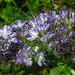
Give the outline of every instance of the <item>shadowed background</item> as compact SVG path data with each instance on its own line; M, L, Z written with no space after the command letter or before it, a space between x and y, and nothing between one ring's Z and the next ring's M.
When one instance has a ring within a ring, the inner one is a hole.
M10 24L15 21L19 19L22 20L27 20L28 19L24 14L24 13L31 17L32 17L34 16L30 13L34 13L32 14L37 13L38 13L50 10L58 10L58 11L62 9L62 8L69 9L67 8L72 9L70 8L75 9L75 0L0 0L0 25L3 25L8 24L6 25Z

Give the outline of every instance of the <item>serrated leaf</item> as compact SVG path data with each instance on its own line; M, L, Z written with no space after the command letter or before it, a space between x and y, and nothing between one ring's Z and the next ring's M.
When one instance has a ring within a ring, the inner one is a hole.
M50 75L71 75L69 69L69 68L66 64L64 65L60 65L57 67L50 70Z
M69 69L70 68L66 65L63 70L64 74L65 75L71 75Z
M61 71L60 71L62 67L62 65L60 66L55 68L51 70L50 71L50 75L61 75Z

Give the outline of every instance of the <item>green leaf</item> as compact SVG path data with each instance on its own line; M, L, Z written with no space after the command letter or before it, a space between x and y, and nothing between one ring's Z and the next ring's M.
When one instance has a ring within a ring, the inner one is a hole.
M60 66L55 68L51 70L50 71L50 75L61 75L61 71L59 70L61 70L63 66L62 65Z
M66 65L63 69L64 75L71 75L69 69L70 68Z
M13 0L3 0L6 2L11 2Z
M16 15L16 19L19 19L20 15L19 17L20 13L21 10L17 8L14 6L9 6L8 2L6 6L4 9L1 9L0 17L3 19L6 24L10 23L15 20L15 13ZM9 11L8 12L8 10L9 10Z
M71 70L72 75L75 75L75 70L71 69L70 72Z
M58 62L57 66L63 65L65 63L61 62Z
M57 67L50 70L50 75L71 75L69 69L69 68L66 64L64 65L60 65Z
M2 0L0 0L0 5L2 2Z

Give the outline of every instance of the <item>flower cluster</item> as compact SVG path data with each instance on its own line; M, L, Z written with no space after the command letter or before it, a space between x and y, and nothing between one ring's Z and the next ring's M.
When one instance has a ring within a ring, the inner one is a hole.
M71 44L75 43L74 39L73 41L71 37L72 36L74 36L75 39L75 33L70 31L69 26L70 26L75 23L75 12L70 12L70 14L67 10L64 10L60 11L57 15L56 11L53 11L50 13L45 12L47 13L41 13L37 18L36 16L34 20L30 20L29 23L29 24L31 27L29 31L29 32L28 36L29 35L32 37L28 37L27 40L32 41L36 41L37 38L38 41L42 41L42 43L46 44L50 50L51 47L55 47L55 50L53 51L60 53L58 54L64 55L68 53L72 53L71 52L73 49L73 45ZM74 45L75 47L75 44Z
M44 12L46 13L40 13L40 15L39 16L34 18L34 20L28 20L30 21L21 22L19 19L16 23L16 24L10 26L4 25L5 26L1 29L0 30L0 57L1 55L0 59L1 61L3 57L5 59L2 61L7 61L11 60L17 64L17 63L22 64L22 63L26 65L26 66L30 66L35 62L37 62L39 66L42 66L42 63L45 63L46 59L45 60L46 48L48 48L48 50L51 50L52 46L54 50L52 51L56 52L61 55L64 55L71 52L71 51L75 49L74 48L75 44L72 43L75 43L75 40L71 37L75 37L75 32L71 31L71 29L69 29L69 25L71 27L73 23L74 26L75 20L75 13L73 12L69 13L67 10L63 10L61 11L57 14L56 11L52 11L51 13ZM71 16L67 16L70 14L71 14ZM45 45L43 46L43 48L41 44ZM31 42L32 44L32 45L30 44ZM46 46L48 47L45 47Z
M30 49L31 47L26 48L26 46L25 48L26 44L23 39L25 39L27 34L28 34L29 30L27 30L27 26L29 26L25 23L28 21L23 22L23 23L19 20L18 19L17 24L10 26L4 25L3 29L0 29L0 57L1 55L0 60L3 60L0 62L7 61L11 60L17 64L17 63L22 64L23 63L27 66L31 66L33 62L33 60L37 62L39 66L42 66L42 62L46 61L45 60L44 56L44 52L39 50L39 47L37 46L35 46L35 49L31 50Z
M24 47L18 51L18 54L17 54L15 59L14 59L16 63L18 63L22 64L23 63L27 66L31 65L29 66L31 66L33 62L32 60L36 61L40 67L41 65L42 67L42 62L45 62L44 53L45 52L41 52L40 53L39 48L37 45L34 50L30 50L31 47L25 48L27 47ZM34 59L34 57L35 57L35 58Z

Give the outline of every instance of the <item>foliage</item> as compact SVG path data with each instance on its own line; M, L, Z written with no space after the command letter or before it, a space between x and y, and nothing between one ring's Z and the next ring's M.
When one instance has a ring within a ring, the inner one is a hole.
M32 17L33 15L30 13L33 12L31 13L40 12L44 10L47 11L51 9L61 8L63 4L63 8L64 7L65 7L64 5L66 5L66 7L71 7L74 9L75 9L74 4L75 4L75 0L70 1L72 0L64 1L66 0L64 0L57 2L53 0L28 0L30 1L26 0L22 0L20 3L20 0L0 0L0 23L1 21L0 25L9 24L10 24L15 21L19 19L21 20L25 20L28 18L24 16L27 16L22 13L28 14L27 15ZM57 4L58 3L60 4Z
M0 39L0 75L75 75L75 0L63 0L59 1L53 0L21 0L23 1L17 0L0 0ZM67 11L63 9L64 7ZM69 9L70 7L70 10L68 10ZM45 12L47 13L42 13ZM68 14L67 12L68 11ZM34 14L36 15L33 15Z

